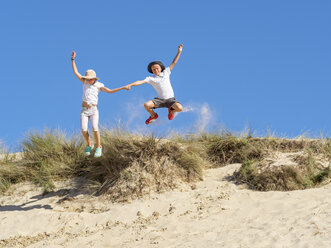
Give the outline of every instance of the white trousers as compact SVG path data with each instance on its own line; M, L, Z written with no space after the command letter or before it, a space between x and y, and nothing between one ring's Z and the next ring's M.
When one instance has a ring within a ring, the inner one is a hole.
M82 107L80 116L81 120L81 130L84 131L88 131L88 121L90 118L91 122L92 130L94 131L98 131L99 113L98 109L95 105L95 107L89 107L91 108L83 107Z

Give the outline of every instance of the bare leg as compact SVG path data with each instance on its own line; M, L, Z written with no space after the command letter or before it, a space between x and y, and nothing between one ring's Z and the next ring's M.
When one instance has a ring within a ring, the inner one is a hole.
M175 103L170 107L175 110L171 110L172 113L177 112L181 112L183 109L182 105L178 102L176 103Z
M82 133L84 137L84 138L86 141L89 147L90 146L91 148L92 144L91 139L90 139L88 131L82 131Z
M100 132L98 131L94 131L94 136L96 144L96 148L100 148L101 147L100 138Z
M149 112L151 117L154 117L156 113L153 111L154 106L155 108L155 103L154 105L153 101L149 101L144 104L145 109Z

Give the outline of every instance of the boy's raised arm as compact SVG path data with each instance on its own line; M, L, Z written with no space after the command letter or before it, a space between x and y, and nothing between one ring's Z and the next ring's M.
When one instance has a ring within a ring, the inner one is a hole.
M83 83L84 83L84 80L81 75L78 71L75 63L76 52L73 51L71 57L71 59L73 71L77 78Z
M179 58L182 51L183 46L181 43L178 47L178 51L176 56L173 61L170 65L169 67L171 71L173 69Z

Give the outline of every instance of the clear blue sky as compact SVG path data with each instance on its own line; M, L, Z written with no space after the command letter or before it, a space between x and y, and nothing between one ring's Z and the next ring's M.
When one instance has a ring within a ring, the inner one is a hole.
M63 1L12 0L1 2L0 15L1 34L0 47L1 88L0 93L1 105L0 140L14 150L28 131L58 128L72 132L79 132L82 85L72 72L70 57L72 49L77 52L77 67L81 74L91 68L95 70L101 82L112 89L144 78L149 75L146 68L149 61L160 60L169 65L176 54L178 44L184 44L181 58L172 72L171 79L176 98L190 111L180 114L172 121L168 121L166 109L159 110L159 122L145 128L144 120L149 116L142 106L144 102L157 96L151 85L134 86L131 90L110 94L99 92L100 125L115 125L118 120L132 129L151 130L157 134L164 134L171 130L182 132L192 131L199 124L209 130L223 127L235 131L241 131L248 127L263 135L269 129L281 136L293 137L306 132L317 135L321 132L326 136L331 135L331 99L331 38L331 1L321 0L258 1L254 0L223 1L219 0L207 1L136 1L132 0L114 1L98 0Z

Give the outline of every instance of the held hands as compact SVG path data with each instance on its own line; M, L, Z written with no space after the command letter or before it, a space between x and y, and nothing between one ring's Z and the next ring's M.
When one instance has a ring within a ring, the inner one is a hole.
M180 44L178 47L178 52L181 53L183 48L183 44Z
M72 51L71 60L74 60L76 56L76 52L74 51Z
M131 86L130 85L126 85L126 86L121 87L126 90L130 90Z

